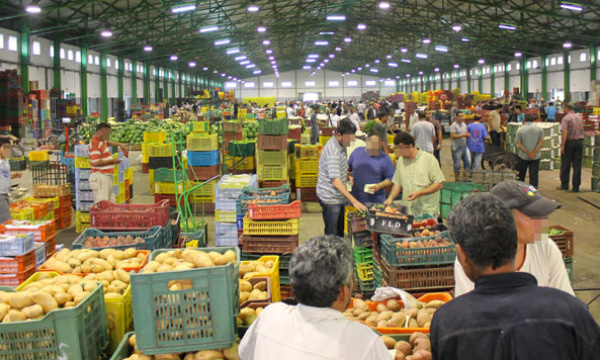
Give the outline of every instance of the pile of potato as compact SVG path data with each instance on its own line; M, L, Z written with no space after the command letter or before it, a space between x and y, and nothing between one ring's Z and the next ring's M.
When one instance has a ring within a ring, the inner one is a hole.
M240 360L238 353L238 343L234 343L230 348L218 350L204 350L195 352L176 354L152 355L154 356L144 355L139 351L137 349L136 337L134 333L129 339L129 343L134 350L134 354L122 360Z
M136 249L132 248L126 250L104 249L100 251L85 249L74 250L64 249L58 252L44 263L44 270L54 270L66 274L80 274L101 273L105 271L128 268L141 267L147 255L143 253L138 254Z
M395 349L396 351L394 360L432 360L430 340L428 336L422 333L416 332L410 335L409 342L401 341L396 342L395 339L388 336L381 336L381 339L388 349Z
M268 296L267 287L267 281L259 281L253 285L250 281L239 279L239 299L241 304L247 301L252 301L261 300L265 301L269 300Z
M270 273L274 266L274 262L270 260L266 261L253 261L241 264L239 270L239 275L241 279L247 280L257 275L262 274Z
M388 300L387 302L378 304L375 311L371 311L367 303L362 300L354 298L353 301L353 308L348 309L343 313L348 320L363 321L371 326L379 328L386 328L390 327L397 328L429 328L433 315L437 309L446 303L440 300L434 300L427 303L418 302L416 309L403 309L396 300Z
M201 268L219 266L225 265L231 262L236 263L237 259L236 253L232 250L228 250L223 254L216 252L207 252L193 249L187 248L184 250L174 250L159 254L142 269L142 273L154 273L189 270L197 268Z
M0 320L4 323L40 319L53 310L57 309L74 307L86 298L99 285L94 281L85 281L80 276L72 275L62 275L54 277L51 274L41 273L37 281L24 287L22 291L16 292L6 292L0 291Z
M246 308L241 309L240 314L238 314L237 319L237 325L239 326L243 326L247 327L251 325L256 319L264 309L263 307L258 307L254 309L250 307L246 307Z

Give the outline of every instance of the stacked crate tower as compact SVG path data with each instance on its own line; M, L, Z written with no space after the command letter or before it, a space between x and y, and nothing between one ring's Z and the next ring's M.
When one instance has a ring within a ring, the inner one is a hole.
M244 127L242 122L238 120L229 120L221 122L224 143L226 154L224 157L224 162L227 166L230 173L253 173L255 169L255 153L252 141L244 141Z
M0 126L15 125L22 121L23 115L23 98L20 85L21 83L21 79L16 70L7 70L5 71L0 71Z
M595 135L585 135L584 140L584 144L582 164L583 167L592 168L594 157L595 139Z
M215 228L216 246L238 246L239 239L238 228L236 223L237 199L246 186L257 187L256 175L250 175L246 174L234 175L229 174L223 176L220 181L216 184L215 191L215 209L216 217ZM233 221L230 220L233 214Z
M295 144L295 183L297 195L297 198L303 202L314 202L318 201L316 193L316 187L318 178L319 162L321 147L320 145Z
M540 170L551 170L560 169L560 151L561 141L559 123L535 123L543 130L544 142L540 152ZM507 127L506 142L507 151L518 154L518 148L516 144L516 134L523 124L517 123L509 123Z
M146 151L148 161L147 166L149 177L149 187L151 196L156 194L169 195L174 194L173 183L169 184L165 184L155 181L155 174L158 169L173 169L173 156L172 145L165 142L167 136L166 132L155 132L157 133L144 132L144 142L142 146L143 155L142 170L144 170L144 151Z
M208 180L211 180L195 190L192 196L192 199L198 211L213 212L215 208L215 189L218 179L212 179L220 174L219 157L218 146L219 148L218 134L208 134L209 125L206 121L192 122L192 131L187 138L187 151L188 161L187 176L190 181L190 188L195 187Z
M592 167L592 172L591 187L592 191L596 192L600 192L600 135L595 135L594 140L593 160Z
M288 143L287 139L288 129L288 120L284 118L275 120L263 120L259 122L259 134L257 144L257 173L260 188L280 187L285 184L289 183L288 170Z
M354 288L355 292L363 294L363 298L370 298L373 294L377 286L381 286L381 271L378 266L373 260L372 239L372 233L367 229L365 217L358 214L353 208L347 207L345 213L345 233L347 241L351 243L353 251L354 261L353 273L356 286Z
M154 173L150 171L150 163L149 145L152 144L157 143L161 144L165 142L167 137L167 133L163 131L158 132L144 132L144 140L142 144L142 168L141 166L142 173L150 173L150 195L154 194L154 182L153 177Z

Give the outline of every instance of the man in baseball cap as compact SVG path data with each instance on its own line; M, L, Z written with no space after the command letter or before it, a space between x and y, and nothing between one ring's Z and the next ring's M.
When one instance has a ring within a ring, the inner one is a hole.
M546 227L549 215L555 210L561 207L561 204L547 198L542 195L531 185L515 180L509 180L499 183L489 192L498 198L511 209L518 233L518 246L515 261L517 271L530 273L536 278L539 286L552 287L574 295L560 250L554 241L549 238ZM460 263L455 261L455 280L456 284L455 295L459 296L474 289L474 283L468 279Z

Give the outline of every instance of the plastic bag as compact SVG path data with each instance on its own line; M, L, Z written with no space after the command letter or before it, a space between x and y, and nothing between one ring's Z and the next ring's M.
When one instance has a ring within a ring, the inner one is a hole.
M403 290L391 287L380 287L376 289L374 294L371 299L373 301L383 301L387 299L399 297L401 298L404 304L404 308L409 309L409 310L417 307L418 300L410 294Z

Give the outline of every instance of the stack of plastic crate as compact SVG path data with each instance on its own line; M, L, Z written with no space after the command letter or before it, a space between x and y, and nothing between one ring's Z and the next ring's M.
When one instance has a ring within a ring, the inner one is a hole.
M215 228L216 240L216 246L237 246L239 236L236 221L236 215L237 197L241 194L243 189L248 186L257 187L257 180L256 175L241 174L239 175L225 175L216 185L215 192L216 202L215 200L216 218Z
M594 138L594 146L593 155L592 170L591 189L596 192L600 192L600 135L596 135Z
M115 194L116 204L125 204L130 199L130 195L127 194L130 193L130 188L126 184L126 174L128 169L130 169L130 162L128 158L120 151L112 155L120 160L120 163L115 165L113 175L113 190Z
M273 120L261 120L259 123L259 134L257 144L257 173L260 187L264 188L281 186L289 181L288 172L288 143L287 139L288 129L288 120L284 118Z
M0 285L14 287L19 285L36 272L36 251L34 248L34 242L33 233L29 233L16 235L4 233L0 235ZM4 223L0 226L4 227Z
M559 125L558 123L536 123L536 126L542 127L544 138L544 143L542 148L540 151L540 170L551 170L560 169L560 151L561 141Z
M584 146L583 153L582 166L585 167L591 168L593 164L594 156L595 140L595 136L587 135L585 135L584 140Z
M35 251L35 265L38 266L42 264L46 259L53 255L56 250L56 226L55 222L51 220L39 221L15 220L10 220L0 225L0 233L5 235L12 236L19 238L31 236L33 238ZM25 240L29 241L25 239L20 239L21 242Z
M146 143L146 148L148 152L148 156L149 161L148 165L149 171L150 193L152 196L155 192L155 171L160 168L173 169L173 155L172 146L170 143L158 142L151 143ZM158 134L163 134L161 133L155 133Z
M144 140L142 144L142 173L149 173L150 167L149 162L150 164L150 157L148 145L152 143L164 143L167 137L166 132L162 131L158 132L144 132ZM151 186L151 193L153 190L153 183Z
M76 231L78 232L82 231L87 227L89 227L89 208L93 202L93 194L88 180L91 172L91 168L89 158L89 147L86 145L77 145L75 148L75 187L76 191L75 195L76 201Z
M319 162L320 152L322 148L320 145L315 145L295 144L295 174L296 178L295 183L297 194L297 198L303 202L313 202L318 201L316 194L316 188L318 177Z
M237 197L236 208L236 220L239 231L243 230L243 218L247 213L249 204L265 205L288 204L290 201L290 188L288 184L285 184L276 188L262 188L262 189L251 187L244 188L241 194Z
M187 174L190 181L190 187L194 187L211 179L213 180L197 188L190 200L194 202L198 208L203 207L205 211L215 202L215 187L217 179L214 178L220 174L220 167L219 169L220 160L218 148L219 146L218 134L208 134L205 130L205 126L200 126L201 131L195 131L189 134L187 138L187 151L188 163Z

